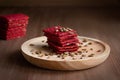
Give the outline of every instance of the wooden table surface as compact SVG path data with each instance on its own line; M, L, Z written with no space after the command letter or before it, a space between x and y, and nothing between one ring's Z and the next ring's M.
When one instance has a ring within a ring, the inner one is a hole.
M0 40L0 80L120 80L120 41L120 9L118 8L89 8L69 7L45 7L37 8L39 7L33 8L28 7L20 8L22 7L15 8L13 7L9 8L1 7L0 10L0 15L4 14L19 13L24 13L30 16L29 24L27 28L27 35L24 37L18 39L6 41L4 40ZM78 71L57 71L39 68L27 62L23 57L20 51L21 44L25 41L32 38L40 36L44 35L43 34L42 30L47 27L53 26L54 25L59 25L66 26L72 28L76 30L80 36L85 36L99 39L104 41L108 43L111 47L111 53L108 59L102 64L96 67L90 69Z

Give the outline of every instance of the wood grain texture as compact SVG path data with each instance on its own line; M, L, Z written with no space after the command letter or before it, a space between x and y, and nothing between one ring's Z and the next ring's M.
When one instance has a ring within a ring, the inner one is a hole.
M120 62L119 64L120 58L120 45L120 34L120 9L118 8L89 8L69 7L56 7L30 8L31 7L24 8L18 7L20 8L0 8L0 15L4 14L17 13L24 13L30 16L30 19L29 24L27 30L27 34L25 37L18 39L6 41L4 40L0 40L0 79L7 80L54 80L67 80L65 79L72 80L119 80L120 78ZM23 57L20 52L20 47L23 42L29 39L43 35L42 30L43 28L54 25L59 25L57 24L70 27L76 30L78 30L77 31L79 35L91 37L99 39L104 41L110 44L112 50L110 55L108 59L102 64L94 68L88 69L89 70L75 71L55 71L39 68L28 63Z

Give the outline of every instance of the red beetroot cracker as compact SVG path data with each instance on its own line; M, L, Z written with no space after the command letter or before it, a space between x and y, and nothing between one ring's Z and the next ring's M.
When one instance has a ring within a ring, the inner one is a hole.
M51 42L59 46L65 46L73 44L76 44L80 42L76 39L70 39L59 42L56 40L47 39L49 40L46 42Z
M73 44L66 46L63 47L55 45L54 43L50 42L48 42L49 45L54 47L54 48L58 50L69 49L78 48L77 44Z
M68 34L61 36L58 37L53 35L47 34L45 33L44 35L51 39L53 39L61 41L66 40L70 38L77 37L77 35L75 34L71 35L69 34L68 36Z
M24 36L25 36L26 33L24 32L22 33L13 34L5 35L1 35L0 33L0 38L6 40L8 40L18 38Z

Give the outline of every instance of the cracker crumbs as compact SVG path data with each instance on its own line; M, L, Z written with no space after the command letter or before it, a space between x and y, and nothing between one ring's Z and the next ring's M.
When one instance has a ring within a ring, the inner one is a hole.
M83 45L83 43L79 43L82 45Z
M87 47L89 45L84 45L84 47Z
M46 49L49 48L47 45L45 45L41 47L44 48Z
M42 57L44 56L44 54L40 54L37 56Z
M80 56L82 53L82 51L77 51L79 54Z
M80 48L83 47L79 45L78 47Z
M69 56L74 57L74 54L72 53L70 53Z
M62 55L58 54L57 57L60 58L61 56Z
M92 45L92 42L89 42L88 45Z
M86 57L86 55L82 55L82 57Z
M94 48L90 48L91 52L93 49Z
M78 53L76 52L73 54L78 55Z
M45 56L48 56L47 52L46 54L45 52Z
M97 52L101 52L101 50L97 50Z
M46 40L42 40L42 43L46 42L44 41Z
M80 59L83 59L81 56Z
M88 49L82 49L82 51L86 51Z
M63 54L62 57L62 59L68 56L69 55Z
M28 45L30 46L35 46L35 45L31 43L31 44Z
M48 55L47 58L48 59L51 57Z
M36 50L35 54L39 54L38 50L37 52Z
M78 58L73 57L72 60L76 60Z
M82 42L87 42L86 38L85 40L84 38Z
M89 55L88 56L88 57L92 57L96 54L91 54Z
M85 52L88 53L88 51Z
M30 52L34 52L34 49L31 49Z

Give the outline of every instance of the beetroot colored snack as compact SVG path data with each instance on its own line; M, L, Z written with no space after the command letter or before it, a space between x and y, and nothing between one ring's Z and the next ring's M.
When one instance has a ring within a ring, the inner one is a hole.
M47 42L50 47L53 48L54 51L58 53L71 52L79 50L78 49L78 45L77 44L79 43L79 39L78 41L76 30L75 32L73 29L61 27L62 26L53 26L55 27L51 27L43 30L44 34L47 38Z
M9 14L11 15L6 15L0 16L0 34L1 32L0 37L1 39L5 39L8 40L9 39L13 39L21 37L25 35L26 33L26 28L28 24L28 21L29 17L27 15L23 14Z

